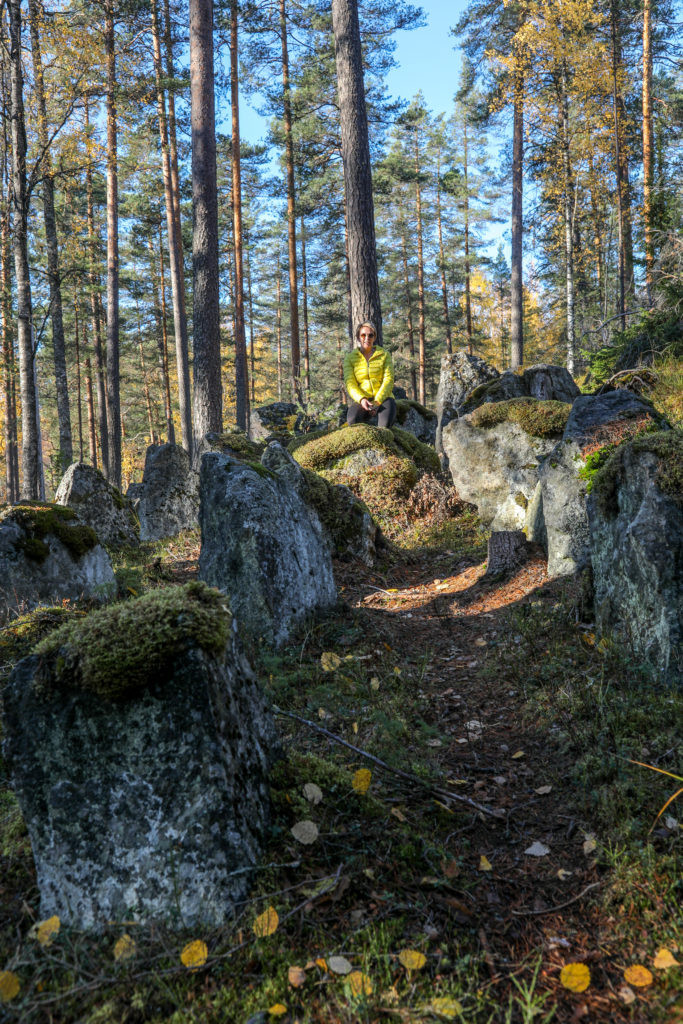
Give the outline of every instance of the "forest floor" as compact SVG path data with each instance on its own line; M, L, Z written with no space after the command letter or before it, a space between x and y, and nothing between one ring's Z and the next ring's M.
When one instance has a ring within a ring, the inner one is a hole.
M683 959L682 883L683 807L673 802L654 824L658 811L677 789L676 780L632 763L638 761L680 776L683 697L655 686L627 650L595 638L590 622L581 622L575 585L548 578L540 555L510 577L492 582L484 577L486 549L474 515L466 511L442 525L394 523L394 540L376 571L354 562L336 565L341 600L334 613L309 625L279 653L254 650L251 657L275 707L285 756L273 771L273 825L251 894L228 928L180 934L126 924L89 938L64 927L48 946L29 937L39 909L29 844L12 793L0 791L0 968L18 977L21 991L0 1006L0 1018L30 1022L267 1024L444 1021L477 1022L683 1022L683 967L656 965ZM146 546L117 570L124 591L182 582L196 574L197 537L190 535L162 548ZM195 970L182 965L179 954L193 940L202 940ZM568 964L586 965L574 972L580 992L565 986ZM135 942L118 961L124 931Z

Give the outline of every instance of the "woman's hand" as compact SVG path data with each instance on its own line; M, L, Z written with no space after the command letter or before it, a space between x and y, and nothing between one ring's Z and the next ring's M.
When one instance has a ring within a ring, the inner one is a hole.
M360 404L361 408L365 411L370 413L374 411L376 407L373 402L366 398L362 398Z

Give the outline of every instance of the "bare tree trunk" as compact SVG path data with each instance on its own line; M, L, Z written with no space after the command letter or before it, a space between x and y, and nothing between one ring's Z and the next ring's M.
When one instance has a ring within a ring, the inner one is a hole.
M89 282L93 347L96 375L98 407L98 419L102 468L105 476L109 478L109 453L106 404L106 389L99 296L99 277L96 267L96 247L94 213L93 186L90 135L89 103L86 95L84 102L84 114L86 134L86 192L88 239Z
M115 35L113 11L113 0L104 0L105 26L105 46L107 77L107 92L106 97L107 119L107 319L106 328L107 376L106 380L107 398L107 426L109 459L107 476L110 483L121 489L121 433L119 351L119 255L118 232L118 180Z
M171 150L166 112L166 100L162 80L161 44L157 0L151 0L153 50L157 95L157 104L168 237L177 370L179 406L183 447L190 453L192 440L192 423L189 364L189 347L185 297L184 269L183 265L181 229L179 211L179 198L173 193L179 184L174 181ZM170 26L166 27L170 35ZM170 60L172 66L172 49Z
M439 251L439 260L442 294L443 312L443 316L446 332L446 346L448 354L452 354L452 338L448 302L445 269L445 259L442 226L441 185L440 169L441 165L441 149L439 148L436 180L437 186L437 216Z
M158 253L159 269L159 279L155 271L156 257L152 240L150 235L148 244L150 255L150 266L157 333L158 362L162 381L162 386L166 423L166 435L169 443L175 444L175 429L173 420L168 361L168 344L166 318L165 283L162 226L160 218L158 226L159 249Z
M348 344L350 349L354 349L355 341L354 334L355 326L353 320L353 315L349 247L348 222L346 195L344 195L343 200L344 224L344 256L347 311Z
M40 498L39 431L32 332L32 308L27 236L28 202L26 183L26 139L23 94L23 73L21 59L21 0L8 0L10 63L10 90L12 158L13 245L17 296L18 346L19 352L22 434L22 468L21 497L36 500Z
M213 0L190 0L190 69L191 93L193 220L193 263L194 285L193 320L194 368L194 444L199 444L207 432L222 430L222 393L220 347L220 314L218 256L218 235L213 44Z
M522 215L523 197L523 158L524 136L523 132L524 102L524 81L521 69L517 69L514 80L513 139L511 239L511 317L510 322L511 332L510 345L511 357L510 362L513 369L521 367L523 363L523 275L522 271L523 237L523 219Z
M286 12L285 0L279 0L279 11L282 52L283 114L285 137L285 150L287 201L289 292L292 378L293 397L295 401L300 400L300 339L298 301L296 234L295 185L291 101Z
M283 375L282 358L281 293L281 274L280 255L278 250L277 269L276 294L277 309L276 316L277 363L278 399L282 402L283 394Z
M566 69L563 64L561 79L562 148L563 154L564 188L565 255L566 259L566 334L567 354L566 363L568 371L573 375L575 368L575 305L574 282L573 221L573 184L570 159L569 106L566 77Z
M405 234L405 223L401 217L400 224L402 257L407 313L407 323L410 359L411 397L416 402L418 397L417 382L417 369L415 363L415 354L414 331L412 308L412 298L410 288L410 281L407 256L407 246Z
M466 331L468 342L467 350L471 355L473 350L473 333L471 303L471 281L470 246L469 199L468 164L468 144L467 121L464 117L463 124L464 156L464 219L465 235L464 239L465 257L465 299Z
M306 236L304 215L302 210L301 217L301 246L302 280L303 316L304 336L304 352L303 356L304 374L304 388L306 400L308 400L310 389L310 348L309 329L308 306L308 287L306 253Z
M332 15L335 44L338 95L340 108L341 140L347 219L350 283L353 327L366 319L376 326L378 344L382 345L382 321L377 269L372 182L359 24L356 0L332 0Z
M649 302L652 302L654 259L652 202L653 176L653 136L652 91L653 65L651 23L652 11L652 0L643 0L643 79L642 88L643 122L642 128L643 142L643 212L645 243L646 281Z
M141 325L139 303L136 299L137 333L141 375L148 419L150 443L154 445L157 441L148 380L146 370Z
M231 0L230 35L231 97L232 127L232 185L235 269L235 363L236 419L237 426L246 431L249 426L249 388L246 343L244 305L243 240L239 111L238 21L238 0Z
M518 568L527 561L530 555L530 547L522 530L509 530L491 533L489 540L486 576L496 576Z
M77 394L78 443L79 447L79 461L83 463L83 438L82 405L81 373L80 362L79 311L78 300L75 297L74 304L74 325L76 360Z
M247 262L247 278L249 309L249 334L250 370L251 400L252 406L255 402L255 356L254 333L254 320L253 301L250 252L249 245L247 240L246 248Z
M90 356L87 356L85 362L85 379L89 448L89 452L90 462L96 470L98 466L96 432L92 377L92 368Z
M422 207L421 196L418 128L416 124L415 129L415 175L416 201L418 276L418 332L419 354L419 402L425 406L425 302L424 279L423 242Z
M622 330L626 325L626 296L633 288L633 250L628 157L624 143L624 137L626 114L618 78L622 64L621 43L618 19L619 15L615 0L612 0L611 10L612 65L614 126L619 242L619 312L622 316Z
M8 121L4 118L3 131L2 185L2 210L0 234L0 305L2 317L2 335L4 414L6 502L13 503L19 500L19 488L16 399L15 394L15 372L14 343L12 327L11 298L10 236L11 186L8 164L9 142L7 135ZM5 61L3 52L2 73L2 94L3 108L7 105L7 82L5 74ZM0 32L5 27L0 22Z
M346 405L346 398L343 366L342 343L342 339L339 334L337 337L337 355L338 369L339 385L340 405Z
M47 272L50 294L50 310L52 326L53 354L59 430L60 466L62 474L71 463L73 455L68 389L58 241L55 211L53 170L49 147L46 102L36 0L29 0L28 5L35 95L38 115L38 137L42 152L43 177L42 186L44 223L46 242Z

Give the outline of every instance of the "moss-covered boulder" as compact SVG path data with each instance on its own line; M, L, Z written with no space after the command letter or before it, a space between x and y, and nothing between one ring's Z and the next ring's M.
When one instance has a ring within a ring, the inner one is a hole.
M116 594L116 584L109 556L100 543L94 530L82 521L74 510L57 504L27 502L13 506L3 506L0 512L0 620L42 604L53 604L62 600L92 599L107 600Z
M648 662L661 680L683 687L683 430L644 433L618 446L593 478L587 506L597 628L601 634L616 634L628 647Z
M479 385L467 395L460 408L460 414L467 414L485 404L503 402L521 398L533 398L544 401L554 401L571 405L581 392L566 368L549 364L535 364L522 370L514 371L508 370L496 378Z
M265 440L255 441L249 438L246 432L235 426L222 433L212 432L208 433L197 447L195 455L195 468L199 470L202 456L207 452L214 451L226 454L239 461L250 462L258 462L265 448Z
M245 897L269 819L267 772L278 746L269 710L238 644L224 596L196 583L153 593L91 615L56 631L17 665L3 693L5 743L2 749L31 839L44 919L54 915L75 928L98 929L113 921L162 922L174 927L219 926L233 915L236 903Z
M493 530L518 530L524 527L527 509L538 483L538 469L542 460L556 445L564 430L570 411L570 405L525 397L481 406L473 412L449 423L443 432L442 441L453 483L461 499L476 505L482 522Z
M55 496L55 503L72 508L77 511L82 521L92 527L103 544L111 548L137 546L139 542L139 523L133 511L131 502L106 480L101 472L89 464L78 462L69 466L60 483Z

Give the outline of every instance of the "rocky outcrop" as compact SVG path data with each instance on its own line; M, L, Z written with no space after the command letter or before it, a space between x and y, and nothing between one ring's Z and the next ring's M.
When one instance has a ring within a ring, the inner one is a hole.
M209 452L202 459L200 482L200 520L202 539L199 566L200 577L230 596L232 610L241 626L252 636L279 645L287 639L295 625L308 614L332 606L336 598L330 553L318 518L288 482L262 465L240 463L224 454Z
M107 600L116 594L116 582L109 557L91 526L82 522L74 510L60 505L26 503L7 507L0 514L0 620L41 604L55 604L65 600L77 600L84 597L99 600Z
M410 433L424 443L431 445L435 444L437 424L437 417L435 413L415 401L406 398L397 400L397 424L405 431Z
M148 446L143 477L142 494L138 508L141 540L150 541L173 536L182 531L197 526L199 505L198 474L191 468L189 456L183 448L173 444L165 444Z
M451 422L443 431L443 446L454 485L461 499L476 505L483 524L495 531L520 530L525 526L526 511L536 489L539 465L561 437L570 409L568 405L553 401L536 400L527 398L482 405L472 413Z
M271 442L262 456L262 464L277 475L298 493L305 503L312 508L319 519L333 557L344 559L356 558L371 566L374 562L379 531L366 506L346 487L333 484L312 470L300 467L288 451L276 442Z
M80 462L70 465L56 490L55 503L73 508L78 512L80 519L94 529L100 541L107 546L113 548L139 545L139 525L131 504L118 490L107 482L102 473L89 464Z
M593 480L587 504L596 625L600 634L615 634L653 667L660 680L683 686L683 431L667 431L647 434L619 446Z
M245 898L269 813L267 775L277 744L272 719L235 636L224 597L198 583L155 592L137 600L124 602L55 631L16 667L4 692L4 754L31 839L41 899L41 917L59 916L62 922L81 929L97 929L112 921L158 921L175 927L220 926L233 915L236 902Z
M437 451L442 452L442 432L447 425L458 416L467 396L479 386L489 381L496 380L499 376L498 371L478 356L467 354L464 350L442 357L436 404L437 422L435 441Z
M561 440L539 468L542 509L548 556L549 575L570 575L587 567L590 559L590 544L586 503L587 486L590 474L587 470L587 460L604 450L611 450L612 446L659 422L660 418L650 403L629 391L617 391L598 396L580 396L574 403Z
M536 364L521 371L507 370L494 380L482 383L466 396L461 407L461 413L466 414L487 403L513 400L519 398L533 398L546 401L558 401L570 405L580 394L580 390L566 368L547 364Z
M251 410L249 424L249 438L254 441L264 439L274 432L285 430L293 432L300 417L300 411L294 403L280 401L256 408Z

